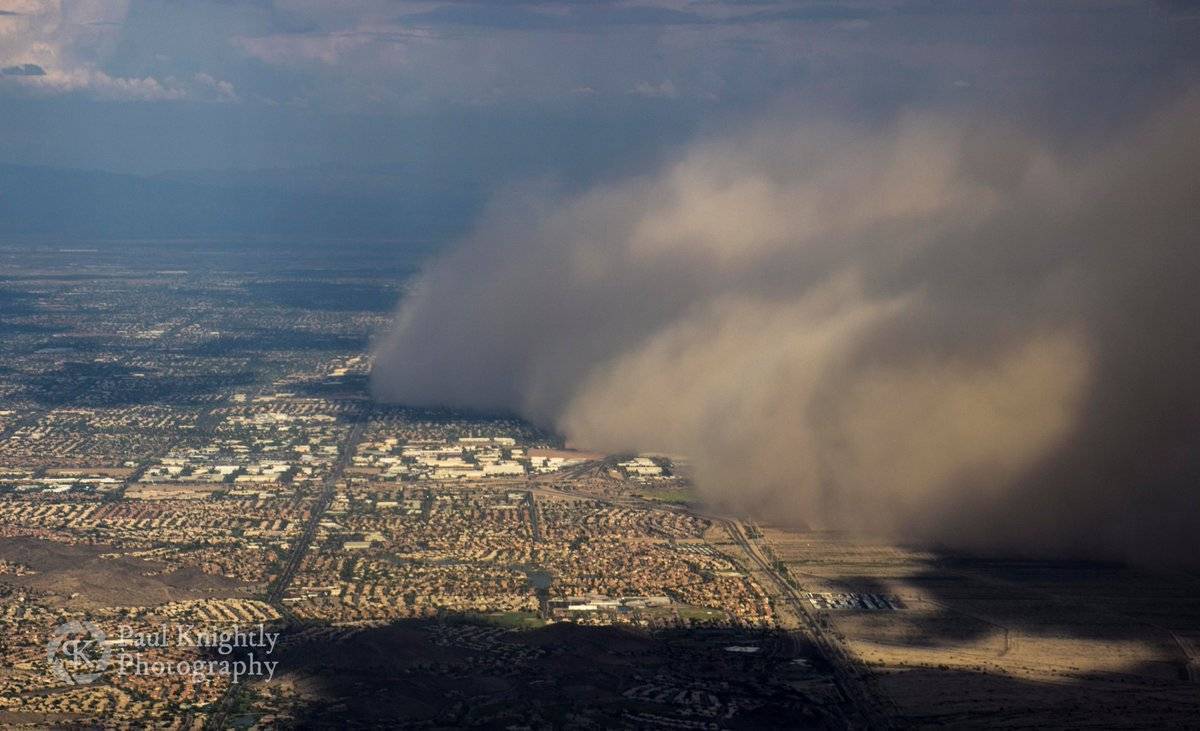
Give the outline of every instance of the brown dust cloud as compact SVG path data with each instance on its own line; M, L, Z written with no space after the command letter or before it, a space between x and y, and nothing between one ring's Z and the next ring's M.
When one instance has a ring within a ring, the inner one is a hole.
M500 196L472 235L428 266L401 305L396 324L376 348L371 387L384 401L514 411L588 448L687 455L707 504L796 526L848 529L960 550L1185 564L1200 564L1200 94L1191 92L1083 145L1064 145L1035 130L937 111L909 110L877 124L806 118L778 111L726 134L697 140L659 170L566 196L534 184Z

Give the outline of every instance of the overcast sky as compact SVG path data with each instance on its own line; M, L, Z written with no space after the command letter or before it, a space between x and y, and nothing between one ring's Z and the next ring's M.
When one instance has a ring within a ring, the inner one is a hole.
M1200 11L1190 2L937 2L928 0L834 3L779 0L708 0L413 2L390 0L0 0L0 162L141 173L181 170L288 168L332 163L381 167L417 164L424 174L442 167L449 176L589 178L651 158L705 128L719 127L778 100L870 116L907 104L992 105L1002 114L1039 115L1068 131L1079 121L1119 116L1133 103L1170 92L1195 76L1200 49Z

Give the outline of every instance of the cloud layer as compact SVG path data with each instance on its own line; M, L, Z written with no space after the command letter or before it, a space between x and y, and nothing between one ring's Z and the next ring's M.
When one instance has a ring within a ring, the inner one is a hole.
M351 3L310 0L145 0L0 0L0 102L8 134L0 137L0 158L6 162L144 174L183 169L286 167L331 163L365 166L427 164L436 171L468 168L464 185L495 185L509 178L555 173L576 186L629 167L613 147L665 153L698 126L713 129L786 93L810 109L846 110L856 118L879 118L906 104L991 106L1064 126L1082 118L1123 125L1126 111L1196 79L1200 64L1200 15L1176 2L1061 0L1054 2L949 3L930 0L850 0L836 4L801 0L357 0Z
M698 143L660 173L608 185L569 199L529 188L498 202L477 233L426 270L378 353L372 382L379 397L410 403L509 409L561 430L573 442L600 449L676 452L694 460L699 488L711 503L798 525L853 528L954 547L1152 561L1194 562L1200 553L1200 339L1189 316L1199 308L1192 280L1200 272L1199 99L1192 93L1119 133L1097 134L1081 153L1037 133L955 115L910 112L885 123L804 122L784 111L735 134Z
M71 2L56 0L7 0L12 7L0 13L0 82L7 82L26 92L47 95L79 92L100 101L153 101L194 99L229 101L234 99L232 84L201 73L184 77L110 73L103 66L120 43L130 4L127 0L78 0Z

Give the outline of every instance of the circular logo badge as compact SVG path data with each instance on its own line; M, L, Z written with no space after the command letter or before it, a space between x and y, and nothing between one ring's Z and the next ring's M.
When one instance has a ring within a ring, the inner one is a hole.
M57 626L47 644L47 657L51 670L65 683L75 685L89 684L101 676L110 663L112 650L105 644L106 634L90 621L73 620Z

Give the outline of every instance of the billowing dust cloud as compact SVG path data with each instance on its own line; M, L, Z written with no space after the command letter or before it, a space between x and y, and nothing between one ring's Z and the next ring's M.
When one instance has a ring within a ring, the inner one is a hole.
M882 126L788 122L785 114L724 138L699 142L660 173L604 186L570 199L526 189L497 202L475 234L428 268L402 306L397 325L378 348L372 383L378 397L392 401L511 410L563 432L574 444L614 451L655 451L691 457L699 490L710 504L792 524L882 532L906 540L973 550L1194 563L1200 552L1200 99L1194 94L1156 111L1131 127L1082 144L1056 144L1033 131L934 114L907 113Z

